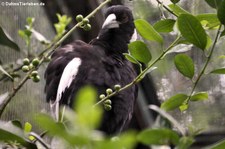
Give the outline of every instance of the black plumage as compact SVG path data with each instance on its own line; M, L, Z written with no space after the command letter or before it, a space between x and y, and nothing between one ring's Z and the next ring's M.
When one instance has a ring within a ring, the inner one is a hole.
M119 84L123 86L131 82L136 76L136 74L131 63L124 58L123 53L128 53L128 45L134 32L135 27L134 26L132 13L126 6L119 5L108 8L105 15L106 19L100 32L97 38L92 40L89 44L79 40L58 49L52 54L52 59L47 68L45 73L46 83L45 89L47 101L51 101L53 104L57 99L60 105L63 104L72 106L77 92L80 88L86 85L91 85L97 88L99 94L105 93L106 88L113 88L114 85ZM112 109L109 111L105 111L102 120L101 125L99 129L103 131L107 134L115 134L121 132L131 119L137 92L137 86L133 86L119 93L111 98L112 104Z

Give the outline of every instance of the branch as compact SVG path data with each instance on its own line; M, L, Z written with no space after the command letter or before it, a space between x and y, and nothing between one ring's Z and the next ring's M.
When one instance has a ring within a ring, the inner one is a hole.
M210 61L212 56L215 49L216 44L220 36L221 30L222 25L220 25L217 31L217 33L211 49L209 55L208 54L207 59L202 69L195 82L194 83L194 84L188 98L186 102L188 103L190 100L190 99L194 92L201 78L205 73L205 71Z
M79 23L78 23L64 35L57 41L56 41L51 44L44 50L38 55L39 59L40 59L40 63L37 68L34 68L30 70L27 74L20 82L11 92L8 97L4 100L0 106L0 117L1 117L5 109L8 104L16 94L29 79L32 72L32 71L36 70L43 64L45 56L48 55L54 51L65 39L69 37L72 33L81 23L80 21ZM88 16L84 17L88 19L94 16L101 8L111 1L112 0L106 0L102 3L94 10L93 10Z
M176 14L165 5L163 4L164 3L158 0L155 0L159 3L158 4L162 5L164 9L165 9L173 15L177 17L178 17Z
M167 49L163 51L159 57L155 59L152 63L148 65L148 67L143 70L134 80L120 89L115 91L108 95L104 98L103 98L94 105L94 107L102 103L106 100L120 92L127 89L128 88L136 84L142 80L147 73L156 63L162 59L163 59L163 58L170 49L171 49L177 44L181 37L179 35L172 44L171 42L171 44Z

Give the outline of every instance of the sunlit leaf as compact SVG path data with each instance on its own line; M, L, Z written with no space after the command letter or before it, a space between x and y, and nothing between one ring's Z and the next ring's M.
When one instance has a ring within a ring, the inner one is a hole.
M206 47L207 43L207 35L200 22L193 16L189 14L181 14L178 18L178 27L183 37L188 41L198 47L202 49L203 51Z
M193 78L194 74L194 64L191 58L185 54L179 54L175 56L174 62L176 67L181 74L191 79Z
M132 132L128 132L124 133L117 137L111 139L107 139L99 141L96 142L96 146L93 148L98 149L125 149L123 148L129 149L134 148L134 147L136 143L136 133Z
M183 103L183 104L179 106L180 111L186 111L188 109L189 105L187 103Z
M13 80L13 78L0 64L0 71L7 76Z
M207 13L203 14L200 14L195 17L202 23L202 25L210 29L212 29L218 27L220 24L220 22L217 16L217 14L213 13ZM202 22L207 22L203 24Z
M161 43L163 42L163 39L159 33L146 21L142 19L137 19L139 20L135 20L135 25L138 32L142 37L148 40L160 42L158 43Z
M190 101L199 101L208 99L208 93L206 92L199 92L191 96Z
M165 33L173 31L174 23L175 25L175 20L171 19L163 19L165 20L161 20L157 22L153 25L153 28L158 32L164 32L162 33L166 32Z
M210 72L210 73L217 74L225 74L225 68L219 68L221 69L216 69Z
M18 46L12 39L3 29L0 25L0 45L3 45L11 48L17 51L20 51L20 48Z
M169 129L163 128L159 129L147 129L143 131L139 134L138 133L137 140L140 142L147 145L166 145L171 144L171 143L175 145L178 144L179 140L179 137L177 133L176 132Z
M0 122L0 142L1 142L7 141L16 142L27 148L32 149L37 149L36 145L31 143L27 141L25 135L24 135L22 130L15 126L11 123Z
M225 12L225 0L221 0L221 2L219 6L217 14L218 18L223 25L225 25L225 14L224 16Z
M179 44L177 45L167 52L166 54L173 53L183 53L191 50L193 46L194 45L188 44L190 45L184 44Z
M179 94L172 96L172 97L165 101L161 104L161 108L165 110L166 111L174 110L175 109L182 105L184 102L188 97L187 95L183 94Z
M209 5L214 8L218 8L219 7L222 0L205 0L208 4Z
M178 16L182 14L188 14L190 13L179 6L177 5L171 4L167 6L174 12L172 13L174 13Z
M27 133L31 132L32 128L32 125L28 122L27 121L24 125L24 131Z
M151 59L151 57L152 59L151 54L147 46L144 42L140 41L133 41L135 42L131 42L128 46L130 53L135 59L139 61L147 64Z
M80 126L82 126L87 129L93 129L97 127L99 125L102 113L102 108L99 106L93 107L93 106L97 101L96 102L97 97L97 93L95 89L89 86L87 86L85 87L80 89L77 95L75 105L75 110L77 114L78 124L80 124Z

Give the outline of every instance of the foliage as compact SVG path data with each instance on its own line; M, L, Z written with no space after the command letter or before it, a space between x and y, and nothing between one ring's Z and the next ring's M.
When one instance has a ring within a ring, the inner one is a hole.
M124 53L125 57L133 63L138 64L141 73L129 84L122 87L118 85L113 89L106 89L106 95L100 95L100 101L97 101L96 91L91 86L81 89L77 97L77 102L74 108L76 112L66 108L62 109L61 117L61 121L57 122L47 114L39 114L37 117L37 122L46 132L45 134L52 137L59 142L62 142L63 148L72 147L101 149L108 148L117 148L121 149L126 148L132 149L138 142L148 145L173 145L180 149L187 149L195 142L195 135L199 133L199 130L193 132L190 128L183 128L168 112L179 108L181 112L187 110L190 102L198 102L208 99L208 93L203 91L196 92L196 87L203 76L215 74L225 74L225 68L219 68L212 70L207 75L206 69L211 61L211 58L218 42L224 34L221 30L225 23L225 0L205 0L212 8L217 10L217 13L193 15L179 6L179 0L171 0L172 4L166 6L161 3L167 12L173 14L176 19L169 19L167 18L160 20L153 25L142 19L138 19L134 21L137 31L145 41L138 40L129 44L129 53ZM102 109L101 103L111 106L110 101L106 101L112 96L126 89L142 80L145 75L155 69L154 65L166 57L168 53L174 53L174 67L193 84L190 93L178 93L167 99L162 103L160 108L150 106L149 108L157 112L170 123L173 127L177 128L177 132L162 125L158 128L149 128L140 132L125 132L115 137L107 137L101 132L95 130L98 126L101 119ZM56 14L60 22L55 25L57 35L50 43L45 37L33 29L34 18L28 18L26 29L19 31L19 35L25 40L28 51L27 57L28 61L26 60L19 70L23 69L26 74L19 84L12 93L6 93L0 96L0 116L6 105L30 77L34 81L39 78L37 70L41 64L47 60L49 55L54 51L56 47L70 35L72 31L78 27L89 30L90 26L88 19L109 1L105 1L95 10L91 14L84 18L80 15L76 17L78 22L70 31L66 32L66 27L71 20L68 16ZM0 128L0 141L4 141L6 145L14 145L18 147L38 148L36 142L39 142L45 148L50 148L50 145L43 140L41 135L32 132L32 125L28 122L23 125L17 121L13 121L6 124L1 123ZM198 74L195 70L195 64L192 58L186 50L174 50L172 49L181 46L181 44L187 46L192 45L196 47L196 50L200 50L205 58L205 62ZM38 41L47 46L39 55L32 57L30 51L30 42L33 34ZM0 27L0 38L5 39L0 44L18 50L16 44L8 37L4 31ZM151 50L147 44L149 42L155 42L164 48L158 56L151 54ZM164 36L171 37L174 30L176 38L168 47L164 47ZM206 148L213 149L223 148L224 140L216 144L212 145ZM12 77L8 71L4 67L0 66L1 72L8 77ZM213 31L216 35L214 39L209 36L207 31ZM142 65L145 65L144 70Z

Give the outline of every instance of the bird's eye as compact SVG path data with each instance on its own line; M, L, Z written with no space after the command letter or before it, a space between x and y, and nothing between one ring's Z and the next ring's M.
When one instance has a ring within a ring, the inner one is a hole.
M121 23L126 23L128 20L128 16L127 15L123 15L121 18Z

